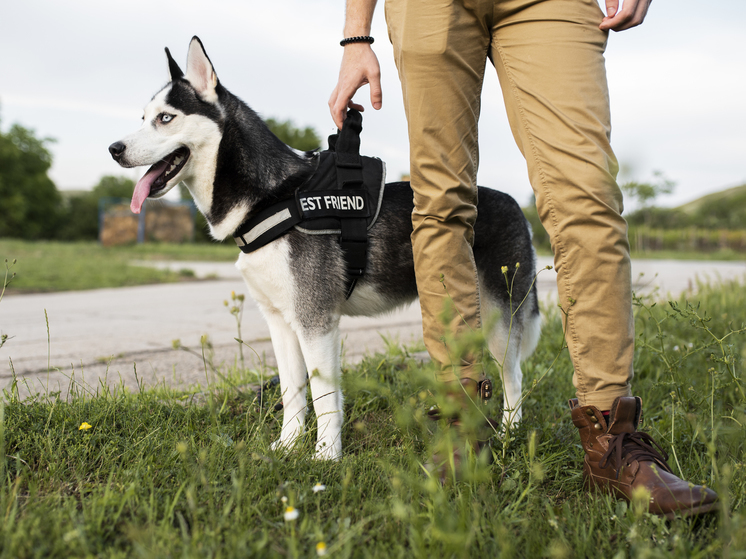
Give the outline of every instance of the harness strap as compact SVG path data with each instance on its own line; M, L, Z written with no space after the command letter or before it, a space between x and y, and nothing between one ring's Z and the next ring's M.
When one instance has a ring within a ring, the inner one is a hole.
M264 246L277 238L303 220L296 196L271 206L245 222L232 236L243 253L250 253Z
M360 134L362 130L362 115L356 110L350 109L334 144L337 180L338 186L342 191L362 188L364 182L362 160L360 156ZM358 279L364 275L367 262L367 220L363 218L349 218L341 220L341 235L340 244L344 254L348 275L346 291L346 298L350 297Z

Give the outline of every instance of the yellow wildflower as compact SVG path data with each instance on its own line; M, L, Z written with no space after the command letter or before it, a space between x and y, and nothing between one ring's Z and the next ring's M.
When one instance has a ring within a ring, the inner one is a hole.
M91 427L93 426L86 422L84 422L80 425L79 430L87 430L93 428Z

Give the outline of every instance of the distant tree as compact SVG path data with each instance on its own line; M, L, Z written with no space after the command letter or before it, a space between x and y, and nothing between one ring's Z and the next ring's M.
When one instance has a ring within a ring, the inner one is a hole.
M643 225L650 226L653 224L653 216L654 212L650 211L653 203L659 196L672 193L677 183L666 178L661 171L653 171L655 180L650 182L627 181L619 186L627 197L637 201L638 206L634 212L636 221L642 221Z
M297 128L291 120L279 121L273 118L268 118L265 122L272 132L282 141L291 147L303 151L310 151L320 147L321 141L315 130L311 127Z
M105 197L132 198L135 184L132 179L120 176L107 175L102 177L97 185L94 186L91 192L97 199Z
M64 202L58 235L59 240L71 241L88 240L96 240L98 237L98 200L92 196L91 192L72 195Z
M652 182L647 182L643 183L635 181L629 181L620 185L623 192L629 197L636 200L641 207L647 207L660 195L672 193L677 183L666 178L661 171L654 171L653 174L656 180Z
M52 156L46 146L54 140L47 138L37 138L34 132L15 123L6 134L0 131L0 217L0 237L11 237L27 239L40 239L53 235L58 221L58 211L60 203L60 195L56 187L47 174L52 162Z

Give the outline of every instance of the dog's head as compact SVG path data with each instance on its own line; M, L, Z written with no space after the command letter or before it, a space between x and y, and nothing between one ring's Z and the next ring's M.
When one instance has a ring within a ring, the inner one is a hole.
M113 158L123 167L128 168L147 165L152 165L135 187L131 205L133 213L139 213L146 198L160 198L180 182L195 179L199 184L201 174L208 174L214 171L215 159L221 136L221 126L223 115L219 102L220 85L217 76L200 40L195 35L189 44L186 75L174 60L166 47L170 82L155 95L145 108L142 127L136 132L110 145L109 150Z

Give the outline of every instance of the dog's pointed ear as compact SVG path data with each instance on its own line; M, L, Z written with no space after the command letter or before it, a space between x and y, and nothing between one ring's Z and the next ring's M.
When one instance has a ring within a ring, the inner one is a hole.
M219 82L211 62L205 51L203 46L198 37L194 36L190 42L187 59L187 65L186 78L192 85L200 96L205 100L212 103L217 102L217 94L216 89Z
M168 63L168 69L170 78L170 82L180 78L184 76L183 72L171 55L171 54L167 46L165 49Z

